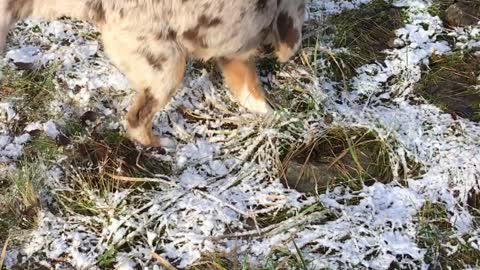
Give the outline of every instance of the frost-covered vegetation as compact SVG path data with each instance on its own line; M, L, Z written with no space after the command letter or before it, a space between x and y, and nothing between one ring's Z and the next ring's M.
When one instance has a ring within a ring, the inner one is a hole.
M133 93L124 77L110 63L102 51L98 33L87 23L64 19L50 23L32 19L19 23L10 34L6 57L2 60L0 97L0 269L91 269L478 269L480 265L480 33L480 6L473 1L427 0L310 0L308 7L304 46L296 58L286 65L280 65L270 59L260 59L259 69L270 100L277 109L274 118L262 119L248 113L233 102L212 63L190 62L183 86L165 111L157 115L154 126L156 133L177 140L177 149L142 149L124 137L124 116Z

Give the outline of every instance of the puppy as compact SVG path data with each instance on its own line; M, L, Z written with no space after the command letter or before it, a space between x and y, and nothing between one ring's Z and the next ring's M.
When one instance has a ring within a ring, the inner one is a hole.
M255 113L266 114L272 111L265 99L260 84L253 59L257 49L266 44L272 45L279 61L284 62L289 60L300 47L302 36L301 28L304 22L305 0L0 0L0 52L4 50L7 33L13 23L29 16L54 19L64 16L90 21L100 30L105 51L111 60L126 76L137 93L127 115L127 133L130 138L146 146L161 147L161 139L153 136L152 121L154 114L164 108L183 80L187 57L207 60L212 58L217 61L229 89L240 104Z

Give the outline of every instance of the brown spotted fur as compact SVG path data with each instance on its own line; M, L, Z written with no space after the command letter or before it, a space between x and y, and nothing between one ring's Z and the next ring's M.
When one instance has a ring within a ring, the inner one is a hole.
M95 24L101 32L105 50L111 60L127 77L138 92L127 116L128 135L143 145L160 146L160 140L152 134L152 121L154 114L165 106L181 83L188 57L203 59L217 59L222 70L228 87L242 105L254 112L269 113L271 109L265 100L252 57L260 46L267 44L272 44L280 61L288 61L298 49L301 42L305 0L0 0L0 52L4 49L7 31L15 21L31 16L52 19L64 16L87 20Z

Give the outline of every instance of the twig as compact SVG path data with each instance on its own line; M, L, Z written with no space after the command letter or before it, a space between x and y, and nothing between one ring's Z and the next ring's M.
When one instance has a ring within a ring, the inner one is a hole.
M260 227L256 218L256 216L254 212L250 209L250 213L251 217L253 220L255 227L255 228L259 233L260 231Z
M2 251L0 255L0 269L4 268L3 267L3 264L6 257L7 248L10 240L10 235L6 240L3 246Z
M219 241L223 239L240 238L255 236L260 236L265 234L280 226L280 224L275 224L273 225L267 226L267 227L244 232L240 233L222 235L218 236L214 236L208 237L209 240L214 241Z
M107 174L108 176L115 180L123 181L128 182L132 182L143 183L147 182L154 183L161 183L169 185L174 187L178 186L174 183L166 180L155 178L143 178L133 177L121 176L108 173Z
M167 270L178 270L173 266L165 259L156 253L152 251L150 254L160 265L161 266Z
M140 213L153 206L155 204L152 202L150 202L148 203L139 209L138 209L132 213L126 216L117 223L117 229L119 228L132 217ZM114 233L115 232L110 232L106 238L106 242L109 242L112 237ZM98 242L97 246L100 246L105 240L105 236L102 236L102 237Z
M227 207L236 212L244 216L244 217L248 217L252 216L250 215L236 207L231 204L227 203L220 199L212 195L200 190L193 190L194 193L198 193L208 198L221 204L225 207Z

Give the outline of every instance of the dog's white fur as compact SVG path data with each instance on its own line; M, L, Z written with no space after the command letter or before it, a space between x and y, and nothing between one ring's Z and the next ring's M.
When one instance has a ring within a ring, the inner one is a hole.
M89 21L95 24L101 32L105 50L111 60L127 77L138 93L127 117L129 137L144 145L161 146L161 140L152 134L152 117L166 105L183 79L187 57L205 59L217 59L230 90L242 105L255 112L262 113L270 113L271 109L265 100L252 58L261 45L271 44L275 49L277 57L280 61L288 61L299 48L302 36L301 31L304 16L305 0L0 0L0 53L4 48L8 30L14 22L29 16L51 19L66 16Z

